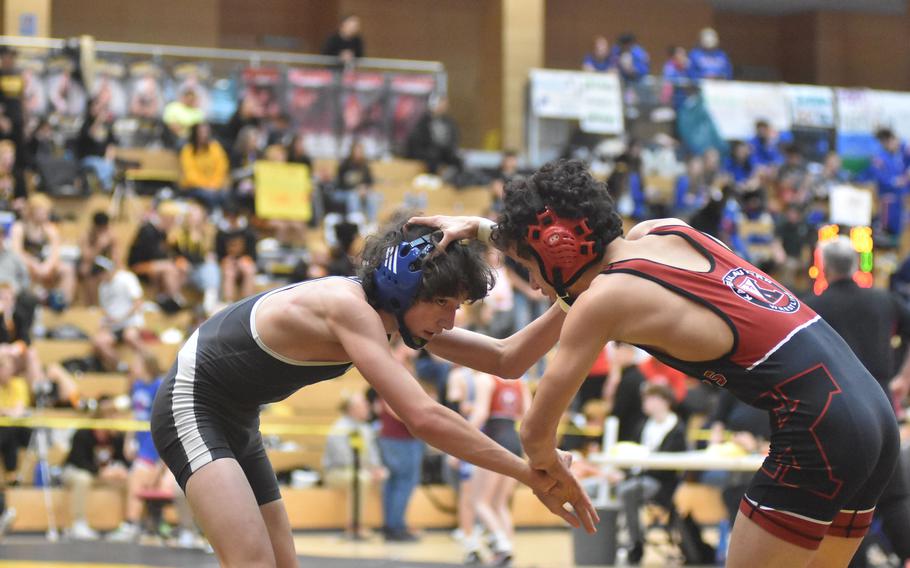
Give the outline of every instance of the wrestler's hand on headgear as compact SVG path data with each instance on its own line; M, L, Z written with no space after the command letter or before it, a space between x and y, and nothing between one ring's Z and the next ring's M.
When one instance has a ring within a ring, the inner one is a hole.
M446 247L452 242L464 239L473 239L477 238L480 218L468 216L455 216L435 215L433 216L416 216L409 219L406 225L423 225L433 227L442 231L442 237L438 242L435 249L440 252L445 251Z

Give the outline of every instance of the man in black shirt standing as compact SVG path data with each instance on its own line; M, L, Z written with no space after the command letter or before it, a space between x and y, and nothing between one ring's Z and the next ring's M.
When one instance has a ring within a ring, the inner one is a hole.
M851 278L857 267L857 255L849 239L841 237L824 245L823 252L824 275L830 286L819 296L807 302L830 325L838 332L886 392L895 394L899 402L903 401L910 386L910 363L907 358L896 375L891 339L895 335L910 337L910 310L895 296L886 290L861 288ZM910 541L906 537L906 531L910 524L910 476L905 459L900 459L893 476L880 499L876 514L882 521L883 530L903 563L910 559ZM865 566L864 547L861 547L850 566Z
M353 13L344 17L341 21L338 30L327 39L322 50L323 55L339 56L343 64L348 65L356 58L360 58L364 56L364 44L360 32L360 20L358 16Z

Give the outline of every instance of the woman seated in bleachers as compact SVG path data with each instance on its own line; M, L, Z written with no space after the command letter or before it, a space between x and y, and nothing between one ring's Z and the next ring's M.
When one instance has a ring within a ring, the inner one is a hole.
M24 260L33 283L44 287L41 295L52 309L62 311L72 303L76 283L74 266L61 258L61 247L60 236L56 222L51 220L52 201L45 194L36 194L29 198L25 216L12 226L10 237L12 250Z
M100 276L93 271L95 257L102 256L112 259L115 263L120 262L122 257L121 246L111 228L109 216L103 211L98 210L93 214L91 226L88 231L80 240L79 247L81 255L77 270L85 304L89 306L98 305L98 287L100 283Z
M241 298L252 295L254 291L254 283L257 270L256 259L256 247L257 235L249 225L247 217L241 214L236 204L228 201L223 208L223 218L218 227L215 244L215 248L222 274L222 300L227 303L231 303Z
M136 275L125 269L117 269L115 263L108 258L99 256L94 261L94 272L100 277L99 302L104 313L101 327L92 339L95 353L105 370L110 371L122 370L123 365L117 351L117 344L124 343L139 355L146 352L140 331L144 324L142 311L143 293L141 285Z
M65 461L63 471L63 481L70 493L70 521L69 538L77 540L93 540L98 538L98 533L88 524L88 504L89 494L93 485L97 484L120 487L126 483L128 459L125 450L123 433L97 429L95 430L78 430L73 437L70 451ZM98 398L95 418L112 418L115 414L113 400L106 396Z
M169 236L169 242L177 266L186 281L199 292L203 294L203 308L207 314L212 314L218 299L220 284L220 272L213 249L213 236L207 223L204 208L199 203L188 203L182 225L174 230Z
M228 176L229 164L227 156L221 144L212 138L210 125L203 122L191 126L189 141L180 151L181 176L180 186L186 197L202 201L210 211L220 206L224 199L225 191L229 181Z
M260 156L263 137L262 131L256 125L246 125L240 129L233 147L230 161L233 199L245 209L252 211L254 207L254 201L255 183L253 166Z
M337 186L332 198L345 204L347 215L359 214L364 216L368 222L375 223L377 219L382 196L372 188L374 182L370 166L362 143L356 140L352 145L348 156L339 164L337 174Z
M76 152L82 166L91 170L95 174L103 191L108 192L112 190L115 170L114 161L115 150L117 143L113 130L114 117L110 110L109 95L101 95L109 91L102 90L99 94L91 100L87 106L84 120L76 142Z
M353 530L351 523L356 513L362 524L364 518L363 507L367 491L371 488L379 487L387 474L382 462L374 430L369 422L370 414L370 406L363 392L355 392L346 397L341 404L342 416L335 421L326 439L326 446L323 458L323 469L325 485L340 492L347 503L348 518L347 533ZM355 449L351 437L356 433L361 441L358 481L360 488L359 511L353 511L354 502L350 492L354 478L353 462Z

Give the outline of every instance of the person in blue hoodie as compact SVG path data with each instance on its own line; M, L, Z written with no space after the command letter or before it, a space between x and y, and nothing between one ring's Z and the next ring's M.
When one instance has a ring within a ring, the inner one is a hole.
M778 138L767 120L762 119L755 122L755 128L756 134L749 142L752 148L752 156L753 166L777 167L783 163L784 159L778 147Z
M726 52L718 47L719 40L717 32L711 28L703 28L700 33L700 45L692 49L688 55L691 62L693 79L732 79L733 74L731 62Z
M585 56L582 65L583 70L591 72L606 72L615 69L616 62L612 55L608 39L601 35L594 37L593 51Z
M650 70L650 59L648 54L643 47L638 44L634 35L629 32L620 36L612 51L612 56L624 81L632 83L637 82L649 74Z
M692 89L692 70L691 63L685 48L678 46L671 46L668 50L668 58L663 68L664 90L665 95L661 98L665 102L669 99L674 109L680 109Z
M752 146L748 143L740 141L733 141L731 144L730 156L724 160L724 170L730 174L733 178L734 182L739 183L745 182L751 178L755 169L755 158Z
M903 201L910 188L910 177L907 173L908 163L906 148L891 129L881 129L875 134L882 148L873 158L870 168L871 176L877 183L880 212L879 223L884 234L896 237L901 234L904 224L904 210Z

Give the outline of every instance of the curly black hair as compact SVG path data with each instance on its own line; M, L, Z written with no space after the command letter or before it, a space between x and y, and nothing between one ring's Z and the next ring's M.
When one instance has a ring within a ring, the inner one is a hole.
M483 299L496 283L494 273L485 259L485 247L475 241L450 243L444 254L436 254L424 261L422 277L416 300L431 300L437 298L466 296L467 301L472 302ZM385 259L386 249L434 232L434 228L422 225L406 225L406 221L412 214L404 211L366 240L357 274L360 279L370 305L378 307L374 273ZM441 234L432 236L437 242Z
M610 242L623 234L622 219L615 209L615 205L604 184L593 178L584 162L577 160L560 160L546 164L528 178L515 178L506 186L503 210L492 236L493 242L498 249L505 250L514 247L518 255L524 258L535 258L527 242L528 226L538 223L537 214L547 206L561 217L571 219L586 218L597 250L602 253Z

